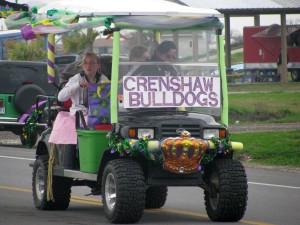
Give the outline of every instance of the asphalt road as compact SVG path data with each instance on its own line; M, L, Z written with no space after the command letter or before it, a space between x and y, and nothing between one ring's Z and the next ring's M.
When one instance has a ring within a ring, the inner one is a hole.
M33 161L34 157L34 149L30 149L22 148L18 145L0 145L0 225L13 225L18 224L22 225L37 224L41 225L60 224L82 225L99 224L108 224L104 216L100 196L84 196L89 193L89 188L77 187L72 187L72 198L68 210L64 211L40 211L34 208L31 189L31 178L32 168L29 167L29 162ZM243 219L237 223L225 223L228 224L254 224L269 225L273 224L284 225L298 225L300 220L300 173L281 170L274 168L270 169L254 168L246 168L248 178L249 190L247 211ZM163 208L158 210L146 210L142 218L138 224L162 224L166 225L183 224L220 224L212 222L207 218L203 198L203 190L195 187L189 188L170 187L167 202Z

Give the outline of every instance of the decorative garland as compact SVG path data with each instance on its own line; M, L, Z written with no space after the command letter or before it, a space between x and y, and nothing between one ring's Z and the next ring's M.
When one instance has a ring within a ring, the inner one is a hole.
M39 118L42 113L42 111L38 110L34 109L31 114L26 120L24 126L24 132L23 136L26 142L26 146L29 148L32 148L35 143L32 143L31 137L35 134L36 130L36 124Z
M220 140L220 139L212 137L210 140L214 143L215 147L215 149L212 149L206 152L202 159L200 160L199 165L200 165L199 167L201 170L201 165L204 165L209 163L214 160L214 159L217 155L218 154L226 154L231 152L232 151L232 147L231 142L228 135L228 137L225 138Z
M133 144L132 140L129 138L121 138L119 139L116 133L109 132L106 136L108 140L108 145L111 150L111 153L114 154L115 152L119 152L120 156L124 156L127 155L131 156L135 156L142 152L143 152L147 159L152 159L150 156L148 149L148 144L149 140L148 137L141 138L137 142ZM202 169L201 165L205 165L213 161L217 155L218 154L226 154L231 152L232 150L232 146L229 137L223 139L211 138L211 140L214 144L215 145L215 149L211 149L205 153L205 154L201 160L200 159L198 170ZM155 160L159 160L159 156L158 154L154 154Z
M220 153L226 154L230 152L231 150L232 152L232 147L231 142L229 138L230 137L227 137L223 139L220 139L222 140L212 137L211 140L214 144L219 153L222 154Z
M133 144L132 140L129 138L118 138L117 134L112 132L109 132L106 137L107 137L108 141L108 146L110 147L111 151L112 154L118 151L121 156L124 156L125 154L135 156L142 152L143 152L145 156L149 159L150 159L150 155L148 151L148 144L149 140L148 137L144 137L140 139L135 143Z

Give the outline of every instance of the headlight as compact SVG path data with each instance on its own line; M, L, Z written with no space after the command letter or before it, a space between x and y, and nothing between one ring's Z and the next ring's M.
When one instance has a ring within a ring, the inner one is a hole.
M138 130L138 138L148 137L148 139L153 139L154 137L154 129L149 128L145 129L147 128L141 128L139 129Z
M219 135L219 129L204 129L203 132L203 138L206 139L211 139L212 137L217 138L221 137Z

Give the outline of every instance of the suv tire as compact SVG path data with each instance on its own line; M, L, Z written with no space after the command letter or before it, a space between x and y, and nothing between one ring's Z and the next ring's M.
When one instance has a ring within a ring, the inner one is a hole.
M31 134L29 138L30 138L30 144L31 142L33 147L36 143L39 137L39 136L38 132L35 132ZM20 137L21 144L24 146L26 146L26 138L25 138L23 133L19 135Z
M145 180L143 172L141 167L136 161L129 159L116 159L107 163L104 169L102 181L102 198L104 210L107 219L112 223L135 223L141 219L145 205Z
M34 84L24 84L26 85L22 85L19 89L16 90L14 98L14 104L17 111L22 114L26 113L30 108L31 106L35 104L37 94L38 95L46 95L45 91L41 88L38 86Z
M230 159L221 159L215 161L209 165L207 169L206 180L211 187L212 191L212 195L207 191L204 192L205 196L205 200L206 210L209 217L212 221L227 222L235 222L241 219L246 211L248 188L246 175L245 170L242 164L238 161Z

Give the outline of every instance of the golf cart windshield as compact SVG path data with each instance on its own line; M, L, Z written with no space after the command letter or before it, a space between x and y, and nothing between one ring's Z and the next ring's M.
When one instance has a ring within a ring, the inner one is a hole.
M207 113L212 115L219 116L221 104L220 95L220 82L217 59L217 51L215 47L216 37L215 31L209 30L186 30L171 32L166 31L158 33L146 30L141 31L131 30L121 30L120 34L121 38L120 43L120 55L126 55L128 59L119 61L119 86L118 93L119 99L118 110L124 112L128 112L140 110L147 111L187 111Z

